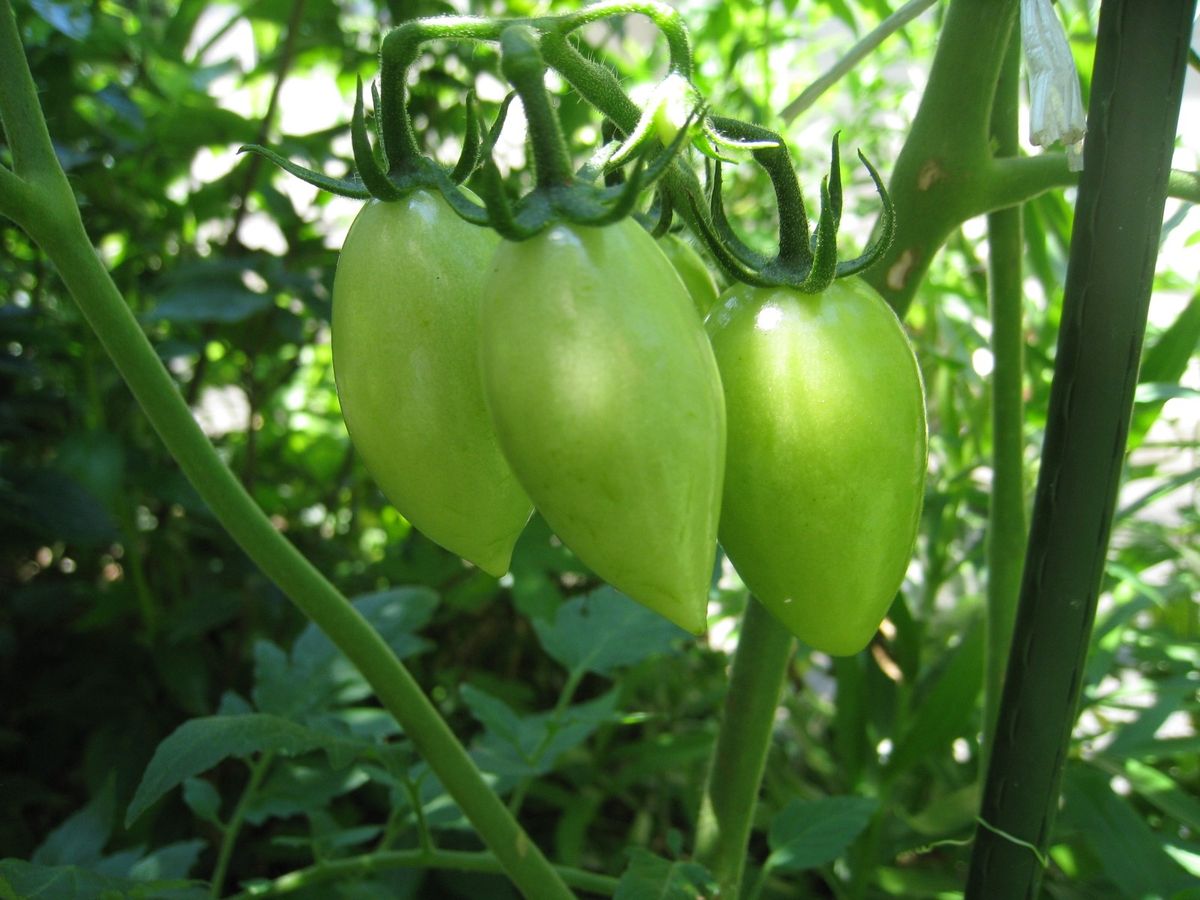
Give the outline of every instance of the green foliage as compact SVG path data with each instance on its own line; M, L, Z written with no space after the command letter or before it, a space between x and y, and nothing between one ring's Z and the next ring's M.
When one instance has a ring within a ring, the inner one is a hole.
M375 77L380 32L406 18L451 11L443 2L335 3L263 3L224 7L187 0L138 6L29 0L15 10L54 142L101 257L220 454L288 538L382 631L533 838L558 864L608 876L595 892L624 898L696 896L711 888L711 876L687 857L745 591L727 566L715 579L710 637L699 642L601 583L535 518L518 543L510 575L498 581L438 549L389 507L353 452L341 421L330 365L328 326L336 247L356 207L308 191L233 148L270 137L291 158L340 178L350 170L346 129L355 77ZM159 443L41 251L6 218L0 224L0 784L0 897L204 897L227 844L226 890L310 896L501 897L513 895L449 794L335 646L294 610L222 530ZM991 452L988 307L982 233L974 220L950 236L907 314L929 393L931 464L917 557L883 632L858 656L834 660L801 646L789 667L755 823L747 881L762 897L937 897L960 890L979 798L985 544ZM1120 499L1044 897L1187 897L1200 875L1200 705L1196 697L1199 571L1194 419L1200 307L1189 256L1165 255L1160 268ZM892 9L883 2L745 3L680 3L696 39L697 83L718 109L783 129L777 111ZM937 8L893 36L787 129L807 199L814 202L834 128L888 173L908 127L942 14ZM1025 203L1025 451L1030 487L1039 462L1073 210L1058 190ZM494 116L501 97L485 92L498 61L491 47L446 44L420 73L411 100L425 148L448 163L456 157L464 87L480 85L485 119ZM747 242L765 248L776 225L765 178L749 164L725 169L728 215ZM610 33L589 34L629 85L654 82L665 57L631 20ZM558 113L578 160L593 148L599 125L589 107L562 89ZM865 247L876 204L864 175L847 185L844 235ZM331 116L283 138L280 123L323 84L344 100ZM1080 63L1091 57L1091 24L1078 3L1066 6ZM1196 210L1172 205L1173 238L1195 250ZM532 13L536 4L475 4L479 13ZM264 118L277 84L284 84L273 121ZM245 55L220 35L241 35Z
M672 862L653 855L641 849L636 849L630 853L630 863L614 895L614 900L690 900L714 889L715 885L702 867L694 863Z
M830 863L839 857L867 825L879 806L871 797L825 797L817 801L793 801L773 818L768 835L771 852L764 865L767 871L802 871Z

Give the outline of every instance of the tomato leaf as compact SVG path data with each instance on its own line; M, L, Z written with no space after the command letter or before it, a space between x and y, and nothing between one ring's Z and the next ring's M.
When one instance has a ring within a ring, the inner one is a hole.
M702 897L713 897L717 886L710 873L702 866L693 862L673 862L636 847L630 854L630 864L622 876L613 900L697 900Z
M547 653L571 671L580 670L606 676L618 669L669 651L675 642L688 636L687 632L607 585L560 606L552 624L536 619L533 624L538 637Z
M502 776L527 777L541 775L552 770L558 759L568 750L583 743L601 725L612 720L616 707L617 694L614 690L594 700L568 707L559 713L547 713L522 716L501 700L472 685L463 685L461 696L475 717L486 729L476 748L477 761L484 770Z
M874 798L847 796L825 798L815 801L794 800L775 817L771 824L768 837L771 853L766 863L767 870L788 871L800 871L820 866L837 858L863 830L878 807L878 802Z
M1136 812L1126 799L1113 792L1106 774L1079 765L1068 770L1064 792L1063 826L1076 828L1080 838L1090 847L1104 872L1118 888L1122 897L1170 897L1195 882L1166 851L1166 839L1149 828L1142 816Z
M158 745L128 808L125 821L127 828L152 804L187 778L207 771L230 756L245 757L268 751L287 756L293 756L319 749L330 751L345 750L349 741L295 723L275 715L259 714L203 717L187 721Z
M255 686L252 697L260 711L292 717L360 700L370 695L370 689L361 675L321 631L311 622L299 636L289 654L267 641L258 641L255 646ZM428 649L429 643L414 633L428 623L439 601L437 594L427 588L397 588L392 590L361 596L354 601L355 607L380 634L401 660Z
M64 900L83 900L87 898L116 897L144 900L151 898L169 898L173 900L201 900L209 895L207 888L176 880L142 880L118 877L75 866L45 866L14 859L0 860L0 895L7 897L52 897Z

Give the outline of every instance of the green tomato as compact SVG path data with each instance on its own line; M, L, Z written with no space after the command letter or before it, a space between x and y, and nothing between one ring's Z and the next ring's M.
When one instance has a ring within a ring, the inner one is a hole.
M558 224L526 242L502 244L495 255L483 299L482 353L485 394L500 443L518 478L553 530L598 576L687 630L700 634L706 624L707 595L713 566L725 454L725 417L719 374L699 317L677 274L648 233L631 219L601 229Z
M501 453L485 407L479 371L479 305L487 264L499 240L493 231L464 223L439 196L418 190L395 202L368 202L353 223L338 262L333 291L332 342L334 370L342 411L353 443L385 495L413 525L431 539L497 577L507 571L514 544L532 512L531 505Z
M719 294L716 282L700 254L690 242L669 232L659 239L658 244L678 273L701 316L705 316L717 301Z
M859 279L843 279L816 295L787 288L757 288L738 284L724 294L706 322L723 379L728 415L729 447L720 535L723 547L746 585L789 630L816 649L842 656L859 651L870 641L898 590L911 557L920 513L927 459L927 435L923 387L917 362L900 322L880 296Z

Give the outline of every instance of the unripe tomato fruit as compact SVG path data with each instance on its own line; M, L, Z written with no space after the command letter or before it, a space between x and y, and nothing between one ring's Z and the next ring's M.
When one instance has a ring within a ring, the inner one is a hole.
M343 415L354 445L383 492L412 525L439 544L498 577L507 571L515 542L533 509L500 451L485 407L479 371L479 304L487 264L499 240L493 231L462 222L440 196L417 190L396 202L369 201L353 223L338 261L333 292L332 341L334 371Z
M725 453L725 417L719 374L700 319L678 275L648 233L631 219L601 228L558 224L526 242L500 244L484 291L482 325L482 367L486 397L500 443L521 484L559 538L603 579L687 630L698 633L705 628L708 587L713 567Z
M843 279L818 294L804 294L789 288L732 287L706 321L726 394L729 442L720 538L727 555L749 589L793 633L816 649L838 655L855 653L869 642L897 592L911 557L921 508L927 457L927 435L923 387L917 362L899 320L878 294L859 279Z
M676 270L688 291L698 312L703 318L716 303L719 293L715 279L700 254L690 242L674 234L668 233L659 238L658 245Z

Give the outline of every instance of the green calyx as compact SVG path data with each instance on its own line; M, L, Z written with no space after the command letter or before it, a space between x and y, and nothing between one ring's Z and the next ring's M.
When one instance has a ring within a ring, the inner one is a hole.
M837 255L837 237L842 211L842 191L838 134L832 140L830 175L822 180L820 213L814 230L810 233L807 213L791 160L781 137L761 127L731 119L712 118L710 131L722 145L749 148L756 162L766 170L776 195L780 221L780 231L777 254L769 257L752 250L737 236L725 215L722 190L722 160L715 162L709 182L707 228L698 231L729 276L756 286L789 286L806 293L819 293L835 280L861 273L882 256L895 236L894 207L877 171L860 151L858 156L869 173L883 204L876 238L859 257L839 262Z
M368 124L361 81L357 88L351 130L356 177L336 179L293 162L267 146L243 146L320 189L351 198L394 201L419 188L439 192L458 216L473 224L490 227L509 240L522 242L557 222L602 227L635 213L656 237L666 232L678 214L729 279L759 286L790 286L805 292L820 292L836 279L860 273L884 255L895 233L894 209L877 172L860 153L883 203L876 238L859 257L839 262L836 242L843 204L837 136L833 138L830 174L822 181L820 213L812 230L787 148L778 134L754 124L707 114L705 102L691 81L691 41L676 9L655 0L606 0L563 15L507 20L454 16L412 20L389 32L382 43L380 85L372 86L375 114L372 128ZM463 150L451 170L422 154L407 107L408 75L424 44L438 39L499 44L502 74L513 89L486 128L472 92L467 91ZM589 23L634 12L648 16L666 37L670 55L668 73L640 107L631 100L612 71L583 55L572 32ZM770 177L779 208L780 230L777 253L768 256L751 249L737 236L724 211L722 169L736 151L748 152ZM603 145L576 171L545 79L552 69L603 116ZM521 197L513 196L493 153L512 100L519 96L528 126L535 186ZM689 145L706 157L706 184L702 184L682 153ZM656 198L648 214L638 213L641 198L653 188ZM471 178L474 194L461 186Z

